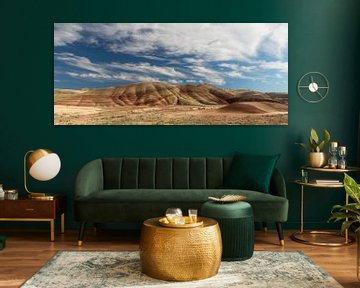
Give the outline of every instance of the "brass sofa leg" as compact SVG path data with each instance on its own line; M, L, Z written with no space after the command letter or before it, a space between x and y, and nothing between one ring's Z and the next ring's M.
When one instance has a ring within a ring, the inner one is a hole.
M77 241L78 246L82 246L83 242L83 239L86 226L86 222L81 222L79 232L78 239L78 243Z
M280 222L276 222L276 226L279 239L280 246L284 246L285 242L284 241L284 236L283 232L282 223Z
M262 222L263 230L265 232L269 231L268 230L267 222Z

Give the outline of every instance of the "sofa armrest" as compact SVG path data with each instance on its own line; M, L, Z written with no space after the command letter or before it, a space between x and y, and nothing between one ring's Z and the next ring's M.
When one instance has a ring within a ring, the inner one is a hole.
M103 190L103 168L101 159L96 159L84 165L79 171L75 181L75 200L89 195L94 192L98 191Z
M275 168L271 179L269 193L273 195L282 197L286 198L287 197L286 192L286 187L284 178L281 172L276 168Z

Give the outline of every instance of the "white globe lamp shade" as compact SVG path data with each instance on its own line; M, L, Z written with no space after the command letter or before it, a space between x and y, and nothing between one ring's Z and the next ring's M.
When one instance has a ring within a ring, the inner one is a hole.
M61 166L61 162L59 157L57 154L45 149L40 149L34 151L29 157L29 174L34 178L40 181L46 181L51 179L55 177L59 173Z

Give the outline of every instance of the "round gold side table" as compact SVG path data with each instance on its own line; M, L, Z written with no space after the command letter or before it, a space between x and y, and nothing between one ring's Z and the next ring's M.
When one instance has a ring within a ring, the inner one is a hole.
M208 278L216 275L220 266L222 251L221 233L217 221L213 219L200 217L204 224L203 226L192 228L172 228L164 227L159 225L159 218L152 218L143 222L140 239L140 256L142 272L153 278L170 281L188 281Z
M327 231L311 230L309 231L304 229L304 187L327 188L327 189L338 188L344 188L344 184L342 182L331 184L319 184L314 181L305 183L300 180L295 180L294 183L301 186L300 201L300 230L294 233L290 236L292 240L301 243L310 245L323 246L337 247L347 245L352 243L356 240L354 238L348 235L348 229L345 230L345 234L343 237L339 232L331 231ZM337 173L344 173L355 172L360 171L360 167L348 167L344 169L316 168L312 167L303 166L302 169L318 172ZM329 242L323 242L316 239L318 235L325 236L340 237L344 240ZM349 202L349 195L345 192L345 204L347 205ZM310 238L310 240L305 239L304 236L308 238Z

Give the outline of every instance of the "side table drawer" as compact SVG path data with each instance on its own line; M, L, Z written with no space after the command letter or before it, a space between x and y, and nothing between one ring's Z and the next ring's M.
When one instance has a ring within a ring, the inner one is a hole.
M17 201L9 202L13 200L8 200L6 204L2 213L0 213L2 218L55 218L55 208L51 202L45 201L44 202L32 201L25 202Z

